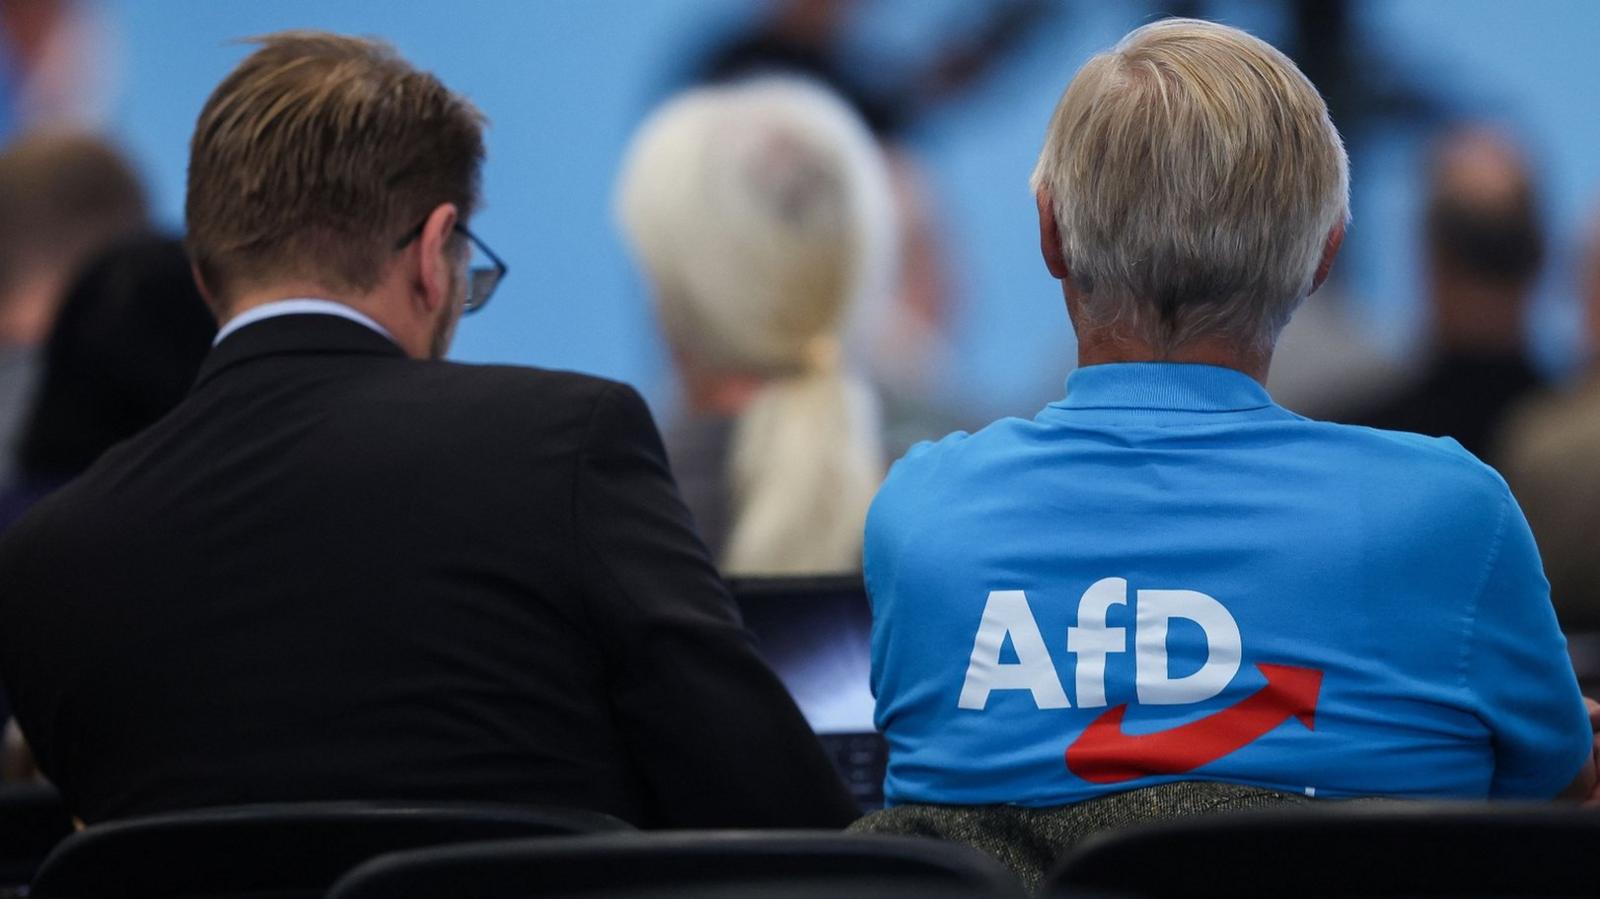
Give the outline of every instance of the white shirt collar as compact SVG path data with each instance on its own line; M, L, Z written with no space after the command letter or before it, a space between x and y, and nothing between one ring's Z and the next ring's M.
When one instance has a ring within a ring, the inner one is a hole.
M360 324L398 344L394 337L381 324L358 310L343 304L327 300L311 298L294 298L270 302L249 309L228 320L219 330L213 342L214 346L233 333L250 324L276 317L300 314L323 314L337 316Z

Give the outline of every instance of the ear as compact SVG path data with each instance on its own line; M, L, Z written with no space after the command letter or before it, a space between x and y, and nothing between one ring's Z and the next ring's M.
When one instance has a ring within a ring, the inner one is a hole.
M1036 194L1036 202L1038 214L1041 252L1043 256L1048 270L1055 279L1065 281L1070 277L1070 271L1063 247L1051 196L1048 189L1042 188Z
M418 311L429 317L435 315L440 306L451 302L452 264L449 243L458 219L458 209L453 203L444 203L434 208L425 221L416 245L417 259L413 295Z
M1342 245L1346 229L1345 224L1341 221L1329 232L1320 262L1314 276L1311 292L1314 293L1327 279L1332 269L1336 257Z
M200 295L213 316L220 322L224 319L225 311L218 306L215 296L207 284L201 269L197 263L190 261L191 277Z

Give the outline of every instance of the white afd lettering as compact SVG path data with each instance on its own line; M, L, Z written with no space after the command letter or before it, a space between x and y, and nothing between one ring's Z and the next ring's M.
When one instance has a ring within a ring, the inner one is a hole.
M1080 599L1077 626L1068 628L1067 649L1077 656L1075 691L1079 707L1102 707L1107 705L1105 690L1105 673L1107 653L1127 651L1125 628L1105 626L1109 610L1112 605L1125 605L1127 601L1127 581L1122 578L1106 578L1092 584Z
M1192 590L1138 589L1134 647L1137 702L1148 705L1197 704L1220 694L1236 676L1242 661L1242 640L1236 620L1220 602L1208 595ZM1038 709L1072 708L1025 594L1018 590L990 591L974 643L957 707L983 711L993 690L1029 690ZM1079 708L1106 707L1106 671L1108 654L1128 651L1127 628L1106 626L1111 607L1128 604L1128 584L1124 578L1104 578L1089 586L1079 601L1077 624L1067 629L1066 649L1076 656L1074 687ZM1200 626L1206 640L1206 659L1199 669L1183 677L1171 678L1167 645L1171 620L1184 618ZM1001 664L1000 652L1008 636L1018 658L1015 663Z
M1023 591L1007 590L989 593L974 643L958 705L961 709L984 710L992 690L1029 690L1038 709L1058 709L1071 707L1060 682L1042 636ZM999 655L1008 635L1017 657L1016 663L1002 664Z
M1220 694L1234 678L1240 666L1242 654L1241 635L1236 621L1223 605L1211 596L1191 590L1142 590L1138 591L1136 617L1136 686L1139 703L1150 705L1184 704L1201 702ZM1169 677L1167 646L1169 623L1172 618L1185 618L1198 624L1206 635L1207 660L1197 671L1179 678Z

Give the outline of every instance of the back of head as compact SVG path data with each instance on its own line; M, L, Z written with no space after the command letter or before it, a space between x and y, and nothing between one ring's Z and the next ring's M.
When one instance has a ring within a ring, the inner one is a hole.
M146 198L138 176L119 151L98 137L70 132L41 132L20 138L0 153L0 319L6 318L8 306L32 301L46 306L33 315L41 333L46 327L63 282L87 258L109 242L144 227L147 220ZM36 283L42 295L31 299L22 295ZM35 335L19 334L12 337L23 342Z
M1534 179L1522 151L1505 135L1483 127L1467 127L1454 131L1438 141L1429 157L1425 228L1431 264L1461 276L1510 288L1526 289L1536 276L1543 259L1545 241Z
M1348 218L1348 165L1342 142L1316 89L1287 57L1266 43L1238 29L1194 19L1169 19L1143 26L1082 66L1055 110L1033 178L1034 190L1048 192L1075 288L1083 295L1078 326L1124 328L1165 353L1198 338L1221 338L1248 349L1267 350L1300 301L1309 293L1331 231Z
M41 479L64 479L80 473L108 448L150 426L185 397L211 345L217 327L193 282L187 257L177 239L143 235L114 245L93 260L71 286L46 346L44 372L19 444L19 462L24 473Z
M619 184L618 209L624 230L648 276L668 337L691 364L721 372L773 375L800 371L836 343L852 303L865 291L880 287L888 269L890 202L885 167L868 131L846 106L823 88L795 79L765 78L726 86L696 89L668 103L643 126L634 139Z
M740 574L769 574L851 569L859 563L861 521L882 470L864 391L846 380L840 368L840 334L856 301L885 286L892 269L891 201L885 164L869 132L844 103L820 87L793 79L767 78L692 91L668 103L645 124L633 141L620 181L618 201L621 224L649 278L660 316L679 361L701 373L761 378L765 384L737 422L731 458L734 511L724 567Z
M432 75L413 68L382 42L319 32L284 32L256 39L261 48L244 60L214 91L203 108L192 139L186 209L188 247L211 296L224 310L240 290L283 283L309 283L335 291L362 293L375 287L399 241L440 203L455 203L464 221L477 203L483 147L481 113Z

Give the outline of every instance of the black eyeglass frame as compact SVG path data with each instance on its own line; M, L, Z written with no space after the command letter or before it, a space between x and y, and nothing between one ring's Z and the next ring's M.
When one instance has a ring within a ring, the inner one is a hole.
M509 271L509 266L482 240L462 224L456 223L452 229L465 237L490 260L491 266L474 266L469 268L468 294L463 305L463 315L476 312L485 306L500 282ZM395 245L394 250L400 250L421 236L426 224L426 218L403 236Z

